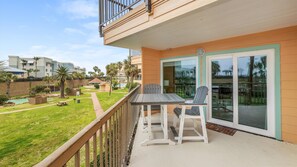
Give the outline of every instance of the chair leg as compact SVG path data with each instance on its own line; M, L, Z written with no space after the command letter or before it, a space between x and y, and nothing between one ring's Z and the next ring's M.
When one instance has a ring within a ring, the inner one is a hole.
M208 143L208 139L206 127L205 117L203 107L200 107L201 114L200 112L201 118L201 125L203 134L204 142L204 143Z
M179 131L178 144L181 144L182 142L183 135L184 121L184 116L181 115L180 118L180 124Z
M143 127L144 130L145 128L145 120L144 109L144 105L142 105L141 108L141 116Z
M173 118L173 127L176 128L177 126L177 119L178 119L176 115L174 115Z

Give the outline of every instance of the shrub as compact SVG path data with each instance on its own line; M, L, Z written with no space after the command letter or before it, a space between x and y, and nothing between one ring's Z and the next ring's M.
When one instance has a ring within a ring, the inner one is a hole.
M130 87L131 84L131 90L135 88L138 84L139 83L134 82L132 83L128 83L126 84L126 88L129 89Z
M37 95L37 93L41 93L45 91L43 90L47 87L43 85L36 85L35 87L31 88L33 92L34 91Z
M67 95L70 95L72 91L72 89L68 87L64 89L66 90L65 91Z
M99 89L100 85L99 87L99 84L94 84L94 87L97 89Z
M112 87L115 91L118 87L119 85L119 83L117 80L113 80Z
M10 99L5 95L0 95L0 105L2 105Z
M44 91L45 93L49 94L51 91L51 89L49 88L45 88Z

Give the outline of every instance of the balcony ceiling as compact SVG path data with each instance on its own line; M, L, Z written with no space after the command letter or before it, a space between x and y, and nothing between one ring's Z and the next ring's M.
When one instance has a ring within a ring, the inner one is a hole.
M198 9L193 12L186 14L150 28L143 30L137 33L121 39L110 44L114 46L138 50L142 47L146 47L161 50L183 46L200 43L222 39L249 34L271 30L286 27L297 25L297 0L221 0L216 3L214 3L206 7Z

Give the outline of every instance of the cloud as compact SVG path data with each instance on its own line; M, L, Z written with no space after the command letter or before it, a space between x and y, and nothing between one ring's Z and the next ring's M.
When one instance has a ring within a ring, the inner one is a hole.
M83 19L95 17L98 17L98 9L97 0L64 0L61 5L61 10L66 13L69 14L70 18L75 19Z
M70 34L75 34L86 35L84 32L78 29L72 28L66 28L65 27L64 32Z
M43 45L33 45L32 47L31 45L31 50L38 50L45 49L47 47Z
M66 47L72 50L83 49L90 48L91 46L84 44L74 44L70 43L72 44L68 43L64 45L66 46Z
M83 27L89 30L94 30L98 31L99 22L98 21L96 22L92 22L86 23L82 25Z

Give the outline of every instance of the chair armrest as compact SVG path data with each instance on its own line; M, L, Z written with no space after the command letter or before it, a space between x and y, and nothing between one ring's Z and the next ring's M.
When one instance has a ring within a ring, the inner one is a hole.
M191 107L194 106L207 106L207 103L198 104L190 103L180 103L182 104L178 104L182 106L188 106L186 107L191 106Z

